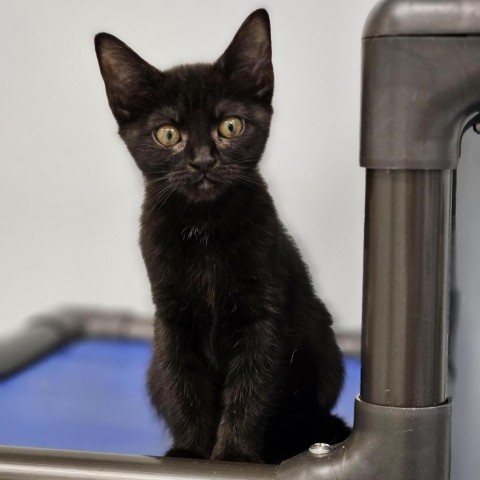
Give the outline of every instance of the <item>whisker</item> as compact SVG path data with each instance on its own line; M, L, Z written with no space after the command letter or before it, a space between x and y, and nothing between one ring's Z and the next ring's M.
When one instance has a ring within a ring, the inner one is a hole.
M174 192L176 189L175 185L169 183L158 191L153 197L153 204L149 211L150 215L157 209L162 207L168 199Z
M151 183L157 183L165 180L171 177L171 175L169 174L166 175L161 177L158 177L154 179L149 179L148 182Z

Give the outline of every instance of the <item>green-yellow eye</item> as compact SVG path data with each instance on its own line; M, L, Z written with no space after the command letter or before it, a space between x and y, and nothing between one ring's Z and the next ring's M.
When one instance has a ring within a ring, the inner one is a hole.
M221 136L229 139L237 137L243 133L244 124L241 118L235 117L227 117L220 122L218 127L218 131Z
M179 143L181 139L181 135L178 129L174 125L166 124L159 127L154 133L156 140L162 145L166 147L172 147L178 143Z

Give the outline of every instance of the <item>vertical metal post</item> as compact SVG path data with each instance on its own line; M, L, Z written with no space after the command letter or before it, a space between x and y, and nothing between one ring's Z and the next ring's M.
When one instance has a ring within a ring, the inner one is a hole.
M361 146L361 165L367 169L362 347L362 373L361 394L356 404L354 429L351 436L330 454L316 459L305 457L287 462L280 469L280 479L296 478L366 480L448 480L450 476L450 440L451 406L446 397L450 255L453 183L458 161L462 134L480 113L480 0L381 0L375 7L366 23L363 38L363 56ZM304 474L307 465L309 476Z
M400 407L419 407L440 405L446 401L448 310L452 191L452 170L381 170L367 170L364 272L364 300L362 343L362 372L361 399L372 404Z

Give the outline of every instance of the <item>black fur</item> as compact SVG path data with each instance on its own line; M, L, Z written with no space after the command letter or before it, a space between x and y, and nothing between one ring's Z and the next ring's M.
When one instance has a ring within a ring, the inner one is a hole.
M272 111L273 77L268 13L260 9L249 16L226 51L215 64L186 65L162 72L152 67L116 38L105 33L96 36L96 47L109 101L119 126L119 132L145 177L145 189L141 233L141 248L149 276L156 313L154 353L149 372L149 390L154 407L165 417L175 441L169 456L275 463L301 452L314 442L336 443L344 439L350 431L341 420L329 414L343 383L343 365L331 326L331 318L323 303L316 296L306 267L294 243L280 221L258 167L268 136ZM177 125L183 139L177 146L167 148L155 141L152 132L165 123ZM230 141L218 135L217 125L226 116L236 116L244 120L244 132ZM216 163L205 173L192 167L191 162L210 158Z

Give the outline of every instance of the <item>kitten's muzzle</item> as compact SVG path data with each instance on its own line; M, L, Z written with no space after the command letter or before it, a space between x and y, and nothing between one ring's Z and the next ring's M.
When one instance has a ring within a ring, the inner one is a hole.
M193 160L190 161L189 164L192 168L203 173L206 173L209 169L215 165L216 161L215 159L207 157L208 158L197 158Z

